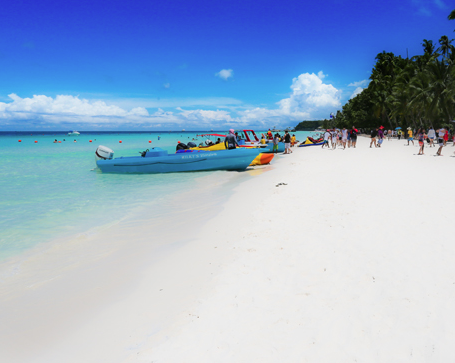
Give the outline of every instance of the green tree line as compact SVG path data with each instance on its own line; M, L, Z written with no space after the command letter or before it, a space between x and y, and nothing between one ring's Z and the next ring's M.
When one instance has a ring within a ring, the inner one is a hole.
M387 128L395 129L397 127L405 128L409 126L415 129L422 127L427 128L431 126L436 128L442 126L453 129L453 121L455 117L455 49L452 44L453 40L444 35L439 40L439 46L432 41L424 39L422 43L423 49L423 54L414 56L409 59L384 51L376 56L376 63L371 73L369 86L356 96L347 102L337 114L333 122L336 127L352 127L368 129L382 125ZM455 10L448 15L449 20L455 20Z

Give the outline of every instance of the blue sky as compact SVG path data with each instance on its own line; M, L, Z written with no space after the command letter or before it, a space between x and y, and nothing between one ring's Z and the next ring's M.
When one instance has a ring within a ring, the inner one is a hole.
M422 53L422 39L430 39L436 42L443 35L454 37L455 21L449 22L446 18L454 6L446 0L361 1L351 0L311 1L167 1L32 1L15 1L1 4L0 25L2 40L0 51L0 130L64 130L68 129L93 130L214 129L247 126L257 127L292 126L303 120L327 118L366 85L376 54L385 50L405 57L407 47L410 56Z

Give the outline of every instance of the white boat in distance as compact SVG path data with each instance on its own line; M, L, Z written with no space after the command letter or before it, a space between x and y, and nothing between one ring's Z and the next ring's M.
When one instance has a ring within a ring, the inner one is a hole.
M77 131L70 131L69 133L68 131L68 136L76 136L81 134Z

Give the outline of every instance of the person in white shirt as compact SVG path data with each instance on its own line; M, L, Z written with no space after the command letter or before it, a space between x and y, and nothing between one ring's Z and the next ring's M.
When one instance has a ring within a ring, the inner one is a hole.
M329 130L326 130L325 134L324 132L324 142L322 146L323 149L326 144L329 149L329 141L328 141L330 137L331 134L330 134Z
M442 153L442 149L444 146L444 140L443 138L446 132L446 131L443 127L437 130L438 136L438 142L439 148L436 154L436 155L441 156L442 156L441 151Z
M348 134L347 129L344 127L343 126L342 133L342 143L345 150L346 147L347 140Z
M428 147L434 147L435 131L431 126L430 128L427 135L430 141L430 146Z

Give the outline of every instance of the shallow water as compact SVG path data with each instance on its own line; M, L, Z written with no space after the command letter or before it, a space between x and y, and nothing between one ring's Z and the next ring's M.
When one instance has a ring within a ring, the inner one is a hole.
M138 175L126 175L104 174L93 170L95 166L94 153L98 145L104 145L113 149L116 156L134 156L145 149L157 146L174 153L177 141L188 142L194 138L197 144L204 140L194 132L152 133L105 133L81 132L79 136L68 136L64 133L0 133L0 260L13 256L44 242L85 232L94 227L117 222L126 218L152 218L160 215L166 203L166 199L178 192L187 191L197 187L198 179L217 172ZM302 140L309 133L297 132L296 136ZM62 143L53 143L55 138Z

